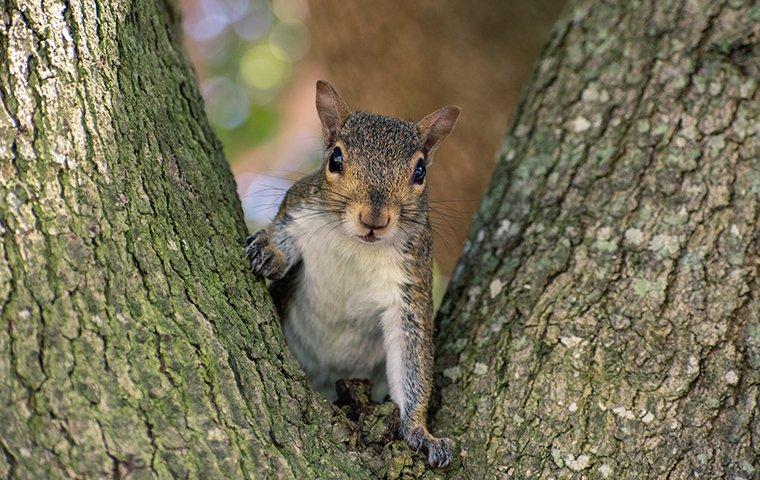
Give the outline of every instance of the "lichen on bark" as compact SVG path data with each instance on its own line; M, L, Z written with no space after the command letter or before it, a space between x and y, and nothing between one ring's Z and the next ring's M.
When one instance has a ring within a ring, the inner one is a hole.
M760 323L758 273L760 186L757 8L746 1L578 2L557 27L504 142L497 169L442 307L438 354L441 405L434 425L460 439L462 471L509 478L752 478L758 476Z

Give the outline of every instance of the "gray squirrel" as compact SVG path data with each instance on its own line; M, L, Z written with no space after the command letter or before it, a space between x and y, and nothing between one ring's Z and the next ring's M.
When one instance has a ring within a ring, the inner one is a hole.
M281 320L286 342L307 375L312 386L330 400L335 400L335 381L342 378L368 378L374 382L373 398L381 401L388 392L400 411L400 434L413 449L426 449L430 466L445 467L452 459L451 440L432 436L427 427L426 414L432 387L433 349L432 236L426 188L426 172L435 151L454 126L461 110L456 105L441 108L416 123L364 112L352 112L331 84L318 80L316 87L316 107L322 126L325 149L321 167L289 188L275 218L268 226L248 238L245 251L255 274L271 280L270 291Z

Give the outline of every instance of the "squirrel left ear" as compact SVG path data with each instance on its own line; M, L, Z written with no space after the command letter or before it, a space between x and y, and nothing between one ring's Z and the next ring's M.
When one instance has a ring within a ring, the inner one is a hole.
M328 146L333 144L337 138L338 132L350 114L350 110L335 88L329 82L320 79L316 84L316 107L323 129L323 135L325 142Z
M450 105L439 109L425 117L417 123L417 127L423 140L422 145L422 151L428 156L430 156L451 131L454 127L461 111L461 107Z

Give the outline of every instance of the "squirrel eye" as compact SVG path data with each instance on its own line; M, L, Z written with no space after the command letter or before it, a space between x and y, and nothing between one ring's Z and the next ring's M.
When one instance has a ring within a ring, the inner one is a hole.
M421 184L424 180L426 173L426 168L423 159L420 159L415 167L414 171L412 175L412 182L416 184Z
M335 173L341 173L343 170L343 157L341 149L339 147L335 147L332 152L329 159L328 168L330 172Z

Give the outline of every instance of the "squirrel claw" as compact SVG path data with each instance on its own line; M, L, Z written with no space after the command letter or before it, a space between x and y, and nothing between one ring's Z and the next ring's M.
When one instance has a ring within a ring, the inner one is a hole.
M269 239L268 235L266 231L262 229L253 234L248 236L245 243L246 253L250 256L251 252L258 246L269 244Z
M252 272L256 275L266 278L275 279L280 277L283 266L283 254L271 244L265 230L261 230L246 239L246 255L251 263Z
M452 449L451 440L447 438L432 438L427 442L428 462L430 466L438 468L443 468L449 465L452 460Z
M410 447L416 450L426 450L428 455L428 462L431 467L438 468L443 468L449 465L453 457L452 450L452 441L447 438L438 438L429 434L424 427L421 426L414 429L404 436Z

